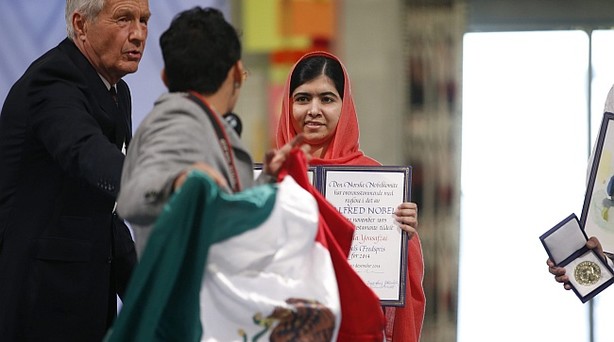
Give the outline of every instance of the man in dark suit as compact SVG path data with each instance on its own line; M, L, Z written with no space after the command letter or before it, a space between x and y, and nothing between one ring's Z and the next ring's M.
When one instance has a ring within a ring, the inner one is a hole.
M101 341L117 312L116 294L122 295L136 258L130 232L114 210L119 187L125 149L131 138L131 100L128 85L120 78L137 70L144 48L147 35L147 22L150 16L148 0L67 0L66 15L68 38L36 60L10 90L0 114L0 338L4 341Z

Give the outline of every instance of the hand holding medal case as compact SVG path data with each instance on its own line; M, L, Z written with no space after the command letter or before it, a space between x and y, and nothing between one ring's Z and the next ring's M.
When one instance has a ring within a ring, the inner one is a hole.
M604 259L603 259L594 251L586 247L587 237L585 231L581 228L580 223L576 215L572 214L545 233L539 237L550 258L557 266L565 268L572 288L580 300L584 303L591 299L614 282L614 272Z

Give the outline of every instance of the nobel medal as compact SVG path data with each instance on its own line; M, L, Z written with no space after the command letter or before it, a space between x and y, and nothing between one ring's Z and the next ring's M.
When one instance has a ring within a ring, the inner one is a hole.
M583 261L577 265L574 269L574 276L576 281L581 285L588 286L593 285L598 282L601 278L601 270L598 264L592 261Z

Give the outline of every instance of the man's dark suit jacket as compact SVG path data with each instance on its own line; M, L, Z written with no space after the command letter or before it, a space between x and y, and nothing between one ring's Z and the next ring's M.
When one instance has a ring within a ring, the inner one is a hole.
M129 230L114 212L124 157L120 149L131 137L131 100L127 84L121 80L117 85L119 104L117 105L99 75L71 40L66 39L34 62L10 90L0 114L0 340L8 341L101 341L116 312L116 292L122 293L136 259Z

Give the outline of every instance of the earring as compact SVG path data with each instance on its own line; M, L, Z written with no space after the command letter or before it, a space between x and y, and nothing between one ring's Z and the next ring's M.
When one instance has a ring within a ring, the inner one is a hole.
M240 88L240 83L238 82L234 82L233 87L234 85L234 89L236 89Z

